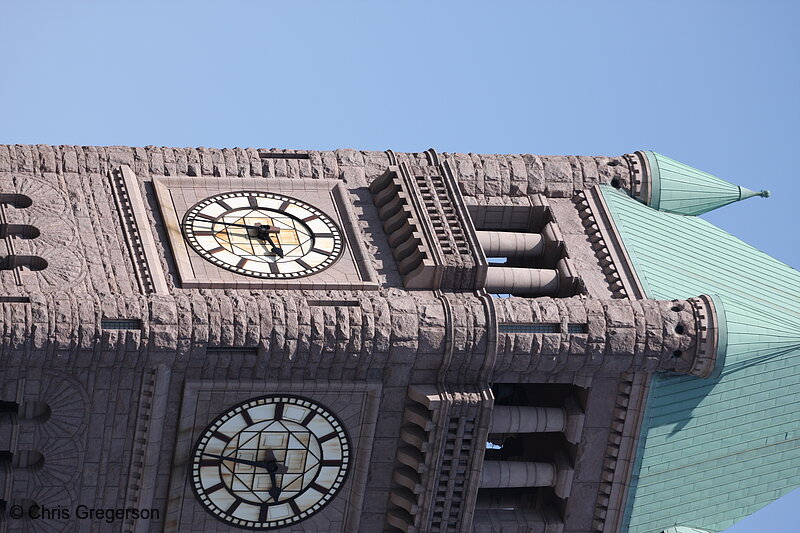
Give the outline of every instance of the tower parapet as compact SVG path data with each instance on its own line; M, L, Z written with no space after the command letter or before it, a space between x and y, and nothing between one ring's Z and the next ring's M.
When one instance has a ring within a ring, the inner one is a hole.
M498 329L497 358L494 381L503 381L512 375L536 375L563 371L621 373L643 370L649 372L677 372L703 377L711 375L716 361L720 330L712 297L703 295L696 298L669 301L647 300L598 300L574 297L565 299L540 298L530 299L513 297L496 300Z

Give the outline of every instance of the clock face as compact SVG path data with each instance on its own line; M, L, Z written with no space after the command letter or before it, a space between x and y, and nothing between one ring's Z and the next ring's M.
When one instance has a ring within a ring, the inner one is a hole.
M345 480L350 462L350 448L346 432L337 418L321 406L299 396L276 395L249 400L231 409L216 419L203 433L197 443L192 456L192 483L195 494L207 510L220 520L234 526L249 529L271 529L284 527L303 520L318 511L332 499Z
M182 225L184 236L191 247L207 260L223 268L245 275L277 279L298 278L319 272L331 265L340 257L344 246L341 233L335 223L320 210L297 199L274 193L254 191L240 191L220 194L205 199L192 206L185 214Z

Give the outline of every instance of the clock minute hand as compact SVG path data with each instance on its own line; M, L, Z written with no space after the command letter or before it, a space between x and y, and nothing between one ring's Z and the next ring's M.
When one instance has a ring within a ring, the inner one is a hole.
M235 457L218 455L207 453L203 453L203 455L224 461L229 461L247 465L267 469L268 471L277 467L277 461L272 461L268 462L252 461Z
M283 250L278 246L275 243L270 237L270 233L279 232L279 230L273 228L269 225L248 225L235 223L231 223L219 221L212 222L212 227L217 224L222 225L249 229L253 229L257 231L257 237L267 241L271 246L271 252L282 258L284 254Z
M211 222L212 226L217 224L222 225L237 227L247 228L248 229L254 229L258 230L258 226L248 225L235 223L231 223L219 221L213 221L215 222Z
M278 246L275 243L270 237L270 233L276 233L280 231L268 225L249 225L216 221L211 224L213 225L218 224L228 226L239 227L249 229L253 229L257 231L257 237L268 242L271 246L271 252L282 258L284 254L283 250Z

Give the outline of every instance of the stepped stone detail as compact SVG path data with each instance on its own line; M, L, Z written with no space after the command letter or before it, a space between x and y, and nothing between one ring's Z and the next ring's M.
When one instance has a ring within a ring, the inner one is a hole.
M439 156L430 150L429 158L433 160L430 165L410 165L404 161L392 166L369 186L372 193L395 258L407 288L435 288L468 289L480 286L485 278L485 263L474 253L476 238L465 230L469 225L457 187L447 168L440 165L432 166ZM397 156L389 152L390 161L397 162Z

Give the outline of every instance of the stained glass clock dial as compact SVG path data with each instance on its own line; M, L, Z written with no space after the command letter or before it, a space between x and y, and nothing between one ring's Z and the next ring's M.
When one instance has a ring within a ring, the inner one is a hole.
M287 395L276 395L258 398L239 404L216 419L202 434L195 447L192 458L192 486L197 497L206 509L218 519L231 525L247 529L277 529L304 520L324 507L344 484L351 458L348 436L340 421L325 408L305 398Z
M343 248L341 233L335 223L319 209L297 199L274 193L254 191L238 191L215 195L198 202L187 211L183 219L182 228L186 240L193 249L211 263L240 274L262 278L284 279L304 277L321 271L333 264L341 255Z

